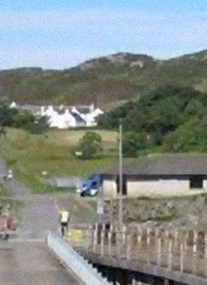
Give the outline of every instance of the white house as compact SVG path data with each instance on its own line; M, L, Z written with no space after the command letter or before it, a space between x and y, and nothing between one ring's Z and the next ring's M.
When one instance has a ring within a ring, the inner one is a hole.
M96 119L100 115L104 112L99 108L94 108L94 104L89 105L73 106L63 106L65 105L57 106L48 105L50 106L25 105L21 106L16 104L15 102L10 103L10 108L15 108L23 110L27 110L33 113L33 115L40 117L46 116L48 119L49 126L55 128L63 129L81 127L92 127L97 125Z
M94 109L93 103L92 105L88 106L75 106L69 107L71 106L63 107L65 106L55 107L52 106L44 107L42 105L40 115L43 116L47 116L48 118L48 122L50 127L53 127L62 129L80 127L90 127L95 126L97 125L96 118L101 114L103 114L103 111L99 109L100 108Z
M14 102L12 102L9 107L12 108L17 108L17 104Z

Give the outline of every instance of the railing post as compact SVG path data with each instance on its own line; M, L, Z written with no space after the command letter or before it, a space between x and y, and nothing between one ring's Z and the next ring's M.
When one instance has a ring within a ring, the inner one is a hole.
M188 248L188 243L189 235L189 231L186 231L184 237L184 251L187 252Z
M173 261L173 245L171 236L169 237L168 248L168 268L171 272L172 269Z
M205 270L205 275L207 279L207 235L205 232L205 235L204 240L205 238L204 243L204 252L205 250L204 254L204 258Z
M102 225L101 234L100 248L100 252L101 256L104 256L104 252L105 240L105 224Z
M110 255L111 257L112 254L111 250L112 252L112 233L110 229L108 232L108 255Z
M178 238L179 234L177 230L174 232L174 251L176 254L178 250L179 253L178 248Z
M149 228L147 228L147 246L151 245L150 244L151 238L151 229Z
M98 235L98 223L96 223L95 226L93 233L93 250L96 254L97 249Z
M123 225L122 232L122 238L121 243L122 241L122 247L125 243L126 245L126 232L127 230L125 225Z
M167 266L168 262L168 252L169 236L169 230L165 230L164 233L164 242L163 249L164 253L162 258L164 259L163 263Z
M180 246L180 271L183 272L184 270L184 250L183 241L181 241Z
M116 231L116 253L118 258L120 257L121 253L121 246L122 238L119 226L116 226L115 233Z
M197 260L197 241L198 235L196 231L194 229L193 236L193 274L196 274L197 266L196 264Z
M135 256L139 258L137 258L138 260L141 255L141 251L142 239L142 228L137 228L137 249L136 253L137 251L137 256Z
M156 236L157 250L157 256L156 261L158 266L161 266L161 244L162 246L161 242L161 238L160 234L159 229L156 229L155 236Z
M89 225L87 232L87 243L86 241L87 245L87 248L90 249L93 244L93 226Z
M151 262L151 229L149 228L147 228L147 242L146 240L147 244L147 263L150 264Z
M128 233L127 232L126 239L126 256L127 260L130 260L131 254L131 235Z

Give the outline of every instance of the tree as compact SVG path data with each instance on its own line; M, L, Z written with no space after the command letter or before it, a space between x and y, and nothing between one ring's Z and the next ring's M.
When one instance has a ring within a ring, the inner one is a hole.
M17 110L13 108L9 108L7 105L0 105L0 124L2 127L7 126L13 126L14 122L14 119L16 115L18 112Z
M207 123L206 118L202 118L204 119L202 121L197 118L193 118L193 119L180 126L176 131L168 135L165 140L163 146L163 150L169 152L187 152L191 151L200 152L206 152L207 150L207 144L206 146L207 138Z
M15 115L14 120L14 127L19 128L26 126L26 125L31 123L34 122L34 116L29 112L25 110L21 111L20 111Z
M123 153L125 157L136 157L139 150L146 148L147 144L147 138L146 134L142 133L139 134L134 132L127 132L123 137Z
M90 131L87 131L85 135L80 139L77 149L75 150L82 153L81 159L90 159L93 157L102 150L102 145L101 147L102 140L101 136L98 133Z

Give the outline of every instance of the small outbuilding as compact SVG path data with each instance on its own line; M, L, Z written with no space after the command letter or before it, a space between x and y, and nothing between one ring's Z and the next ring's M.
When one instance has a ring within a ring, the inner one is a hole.
M122 189L123 195L134 197L138 196L163 195L182 195L200 192L207 192L207 154L185 153L180 154L173 154L153 155L143 156L136 159L129 160L124 162L122 173ZM108 170L101 173L104 196L118 197L119 188L119 175L118 162L117 164L117 168Z

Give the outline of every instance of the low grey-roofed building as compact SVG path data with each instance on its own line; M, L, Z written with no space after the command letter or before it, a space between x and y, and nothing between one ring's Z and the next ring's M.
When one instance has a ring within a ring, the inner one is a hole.
M183 153L181 154L168 154L143 156L133 160L124 161L123 170L123 191L124 195L135 196L157 194L166 194L176 195L183 194L195 191L207 191L207 154L202 154L190 153L192 154ZM105 196L111 196L116 197L119 190L119 175L118 162L117 167L101 173L103 184L103 188Z

